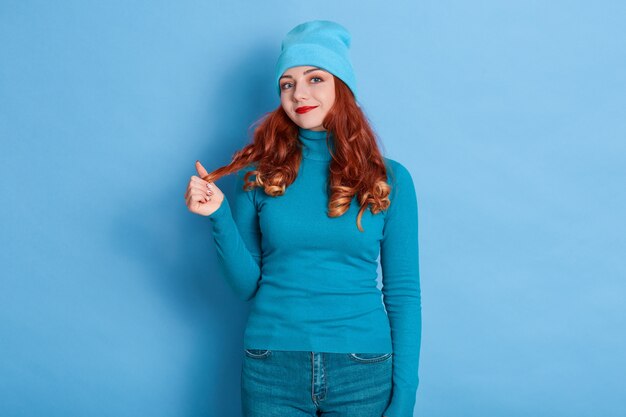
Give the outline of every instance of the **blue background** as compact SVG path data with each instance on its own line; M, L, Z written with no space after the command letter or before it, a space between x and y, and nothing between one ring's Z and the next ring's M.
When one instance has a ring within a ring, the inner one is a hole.
M208 219L188 212L183 197L197 158L210 170L223 165L251 138L251 123L280 104L271 80L282 37L297 23L318 18L338 21L353 33L352 54L362 106L384 145L384 155L405 164L414 177L420 208L420 252L424 324L416 416L450 417L533 416L626 416L626 269L624 261L626 242L626 54L625 3L617 1L468 1L316 2L6 1L0 2L0 227L0 416L238 416L242 336L249 305L235 298L218 272ZM222 178L216 183L229 195L233 178Z

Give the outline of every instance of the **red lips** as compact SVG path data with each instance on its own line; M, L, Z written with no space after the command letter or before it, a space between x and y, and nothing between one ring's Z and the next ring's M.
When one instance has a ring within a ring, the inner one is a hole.
M304 107L300 107L296 108L296 112L300 114L302 114L307 112L317 107L318 106L302 106Z

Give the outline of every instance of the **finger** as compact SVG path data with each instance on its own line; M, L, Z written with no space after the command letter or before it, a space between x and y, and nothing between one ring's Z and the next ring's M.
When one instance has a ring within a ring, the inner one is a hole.
M204 203L208 201L208 197L203 196L199 194L191 194L187 199L187 205L188 207L192 207L194 202L195 203Z
M197 184L212 191L214 191L216 187L214 182L208 182L205 180L194 175L193 177L192 175L190 182L190 186L193 184Z
M200 188L191 188L193 189L189 190L188 195L189 196L197 195L203 197L207 197L210 195L209 194L208 190Z
M193 189L192 183L191 182L187 189L185 193L184 198L187 199L190 195L192 193Z
M192 175L190 179L190 183L203 184L205 185L209 183L205 180L195 175Z
M200 178L203 178L207 176L208 174L207 170L203 167L199 160L197 160L196 163L196 169Z
M197 186L190 186L186 192L184 198L186 199L190 196L195 195L208 196L214 194L205 187Z
M209 187L202 185L198 185L194 184L189 187L189 192L194 191L199 192L204 194L211 193L211 195L214 191L213 189L207 188Z
M221 192L215 184L214 182L208 182L196 176L192 176L189 187L196 186L198 186L204 189L208 189L211 192Z

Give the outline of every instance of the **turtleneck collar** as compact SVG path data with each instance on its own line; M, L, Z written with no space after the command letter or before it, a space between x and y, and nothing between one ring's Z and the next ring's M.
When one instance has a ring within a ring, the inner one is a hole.
M327 131L316 131L299 127L298 132L299 139L303 146L302 151L303 158L321 161L330 161L332 158L326 143L326 137ZM330 146L334 149L334 143L332 133L331 134Z

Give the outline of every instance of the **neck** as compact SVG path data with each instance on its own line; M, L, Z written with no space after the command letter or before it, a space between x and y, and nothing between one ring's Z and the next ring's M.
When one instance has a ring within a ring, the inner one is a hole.
M299 139L302 144L302 152L303 158L321 161L328 161L332 159L330 152L327 146L326 139L327 131L316 131L308 129L298 128L298 135ZM334 143L332 133L330 136L330 145L333 150L334 148Z

